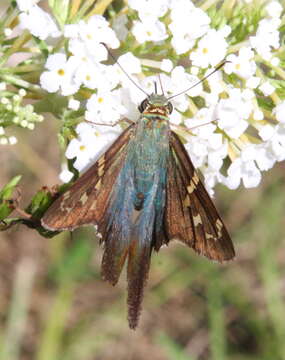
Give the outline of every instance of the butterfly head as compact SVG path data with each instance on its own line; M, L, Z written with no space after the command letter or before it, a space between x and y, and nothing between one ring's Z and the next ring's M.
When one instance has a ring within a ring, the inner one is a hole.
M162 115L167 116L172 113L173 109L173 106L164 95L161 95L154 93L150 95L147 98L142 101L138 108L141 113L146 113Z

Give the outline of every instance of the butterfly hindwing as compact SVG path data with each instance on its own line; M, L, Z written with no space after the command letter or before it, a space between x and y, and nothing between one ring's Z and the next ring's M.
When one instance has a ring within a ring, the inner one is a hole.
M93 224L99 224L104 215L108 205L108 200L113 186L126 156L126 146L132 134L133 125L130 125L118 138L104 154L100 157L98 161L94 164L63 194L52 204L43 217L42 223L45 228L52 230L72 230L82 225Z
M170 154L166 195L165 223L168 239L176 238L182 241L199 253L211 259L221 261L232 259L235 255L233 245L225 226L203 184L199 178L191 161L185 149L178 136L173 132L171 132L170 139Z

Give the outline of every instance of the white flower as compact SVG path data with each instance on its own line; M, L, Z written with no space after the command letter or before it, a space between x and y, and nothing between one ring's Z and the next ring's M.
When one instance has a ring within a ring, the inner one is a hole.
M258 108L254 110L253 113L253 119L259 121L264 119L264 113Z
M41 0L16 0L17 4L18 7L20 11L26 11L30 10L33 6L39 2Z
M280 59L276 57L272 57L270 61L271 64L276 67L280 64Z
M275 132L273 136L269 139L268 143L267 143L271 152L276 160L277 161L281 161L285 160L285 129L284 124L281 123L274 128Z
M67 183L71 180L74 174L70 171L68 169L66 164L63 164L62 167L62 169L59 175L59 178L62 182Z
M88 60L86 61L81 61L76 68L73 77L73 81L79 88L81 84L90 89L101 88L103 91L103 87L106 91L111 89L109 80L104 71L105 66Z
M247 79L246 83L246 87L250 88L251 89L256 89L259 84L261 80L261 78L253 76L251 76L251 77Z
M217 183L221 183L224 181L224 177L220 172L209 167L208 167L204 169L203 168L204 183L207 190L210 196L213 197L214 195L214 191L213 189Z
M171 43L177 54L181 54L191 50L195 43L195 40L203 36L209 29L210 19L208 15L202 10L200 8L196 8L191 1L185 0L176 0L172 1L171 8L171 19L172 21L169 26L169 29L172 33L173 37Z
M282 101L281 103L276 106L273 110L273 114L275 114L277 121L282 122L280 123L285 123L285 101Z
M256 155L255 160L258 167L261 171L266 171L272 168L276 161L276 159L272 152L268 143L263 143L261 144L255 145L256 151Z
M72 98L71 98L68 103L68 108L72 110L77 111L79 109L80 105L80 101L76 100Z
M0 145L7 145L8 143L8 139L5 137L0 137Z
M119 41L116 36L116 33L109 27L109 23L105 20L103 16L95 15L90 18L88 22L81 21L77 24L70 24L65 26L64 33L65 37L70 38L69 45L69 49L74 55L85 59L90 58L94 62L98 62L106 60L108 55L106 48L100 42L106 43L110 48L117 48L119 45Z
M225 185L231 189L235 189L240 185L241 179L246 188L250 188L258 186L261 180L261 175L260 171L253 160L243 160L241 156L240 158L235 159L229 167L227 171L228 176L224 180Z
M171 100L174 108L182 112L186 111L189 105L188 96L199 96L202 92L202 85L200 84L196 86L184 93L184 91L188 89L199 82L199 78L193 75L186 72L184 67L180 66L176 66L171 72L171 77L166 76L165 74L161 74L161 79L163 87L165 93L170 94L175 96L181 92L183 93ZM158 80L157 78L149 77L148 79L150 87L152 88L151 92L153 92L153 82Z
M249 40L252 47L256 50L258 54L266 60L270 60L272 56L271 49L278 49L280 45L278 28L280 25L280 19L276 18L272 18L270 19L264 19L260 20L257 31L255 36L251 36Z
M19 16L20 23L20 27L24 29L28 29L32 34L42 40L44 40L50 36L53 37L59 37L61 34L56 24L50 15L46 12L36 5L35 5L28 9L28 12L22 12Z
M207 68L209 65L214 66L224 59L228 46L228 44L225 39L221 31L217 31L212 28L198 43L198 48L192 52L191 51L190 58L194 65L204 68Z
M6 90L7 86L8 85L4 82L0 82L0 91L2 91ZM24 89L20 89L20 91L22 90Z
M134 21L133 25L132 32L138 42L142 44L143 43L147 41L151 41L156 42L164 40L168 37L165 26L161 21L155 20L151 20L147 19L142 22L140 21Z
M246 99L245 92L238 89L233 89L229 91L229 99L221 99L218 104L216 109L217 113L216 117L218 122L219 127L225 131L231 138L235 139L239 137L246 130L248 126L248 122L244 120L249 119L249 116L253 109L252 103L250 99Z
M13 31L11 28L8 27L3 30L5 37L10 37L12 35Z
M68 45L68 48L71 53L82 61L89 61L97 64L103 61L107 60L108 54L106 48L101 44L95 41L93 45L90 45L90 42L86 43L81 39L75 38L71 38Z
M212 108L202 108L197 113L194 118L185 120L185 124L191 131L192 135L187 136L188 142L184 145L188 151L195 166L199 167L203 166L203 173L208 171L209 176L210 178L210 174L217 173L223 164L223 160L227 155L227 144L223 140L222 134L215 133L217 126L211 122L213 119L214 113ZM209 178L209 187L212 187Z
M164 16L168 9L168 2L170 1L164 0L155 0L157 1L149 0L139 0L141 1L133 0L128 0L128 4L131 9L137 10L140 18L143 22L146 20L150 20L154 21L158 19L160 17Z
M275 128L272 125L266 124L259 129L258 133L262 140L265 141L269 140L273 136L275 132Z
M195 86L192 89L187 91L187 95L193 97L201 95L202 91L202 84L197 84L200 80L197 76L190 74L186 72L184 67L180 66L177 66L172 70L171 75L171 81L172 93L179 93L179 92L191 87L191 86Z
M117 92L113 91L114 92L108 92L104 93L99 91L97 94L93 94L87 102L85 116L86 120L101 124L113 124L117 121L126 113L126 109L121 103L120 99Z
M282 6L281 5L278 1L272 1L267 5L266 5L265 9L270 17L274 17L279 18L283 10Z
M130 52L128 52L119 57L117 61L121 66L121 67L127 71L128 75L133 74L137 74L141 73L141 65L140 60L136 57ZM119 76L124 78L125 79L127 78L120 68L116 63L112 66L117 69L115 70L118 72Z
M275 90L274 86L271 85L269 81L267 81L265 82L259 86L259 90L263 92L262 93L266 96L268 96L272 94Z
M79 140L75 138L71 140L66 150L65 155L68 159L72 159L76 157L76 160L73 165L79 171L83 170L89 163L92 158L92 154L94 146L94 142L93 145L89 143L87 144L85 141Z
M217 71L211 75L207 80L208 83L213 94L211 95L218 95L224 91L225 91L226 87L222 77L222 73L221 71ZM208 69L205 74L205 76L206 76L212 72L214 70L212 69ZM217 99L216 97L215 103L217 103Z
M161 63L160 68L161 70L167 72L171 72L171 71L173 68L173 64L171 60L167 59L163 59Z
M79 171L85 170L89 165L90 167L92 161L96 160L111 144L117 137L121 131L120 127L116 127L112 128L104 126L99 126L91 125L87 123L81 123L77 126L76 131L79 137L70 141L65 154L68 159L77 158L73 165Z
M193 118L187 119L184 122L185 124L188 128L190 130L196 135L201 134L199 135L205 134L205 138L208 138L209 134L210 131L211 135L216 128L216 127L217 126L212 123L214 120L214 113L213 108L206 108L206 107L198 110L198 111ZM205 126L206 124L210 124L210 126Z
M99 15L94 15L87 21L89 22L80 21L78 25L79 25L79 35L80 39L84 41L86 45L92 53L92 46L96 45L101 42L106 43L109 47L113 48L117 48L119 46L119 42L114 31L109 27L109 23L103 16Z
M74 83L73 76L78 65L77 59L73 56L67 60L66 55L58 53L49 56L46 63L46 67L48 71L43 72L40 78L40 82L43 89L47 90L49 92L55 92L61 89L61 93L65 96L73 94L79 89L79 85Z
M126 112L123 116L130 120L135 122L139 119L140 113L138 109L138 106L145 97L145 95L140 91L136 88L133 86L131 87L123 87L119 88L116 92L118 96L119 96L121 100L121 104L123 105L126 110Z
M18 141L16 137L14 136L10 136L8 139L10 145L15 145Z
M245 79L248 79L253 76L256 70L256 65L254 61L253 62L254 52L248 47L242 47L239 51L239 52L238 56L232 54L227 57L228 63L226 63L224 69L227 74L235 73L236 74L241 77Z

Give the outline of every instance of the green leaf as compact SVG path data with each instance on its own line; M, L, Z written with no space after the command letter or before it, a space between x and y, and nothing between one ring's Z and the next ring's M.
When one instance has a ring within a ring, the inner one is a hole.
M34 107L34 111L38 113L42 113L44 112L51 113L57 117L61 117L60 116L64 110L65 109L67 108L68 101L67 97L61 96L57 94L47 94L44 98L33 105Z
M54 196L50 190L46 187L41 188L32 198L31 202L25 210L29 214L31 215L31 219L24 220L24 222L22 218L20 222L31 228L35 229L43 236L47 238L51 238L59 233L59 231L51 231L46 229L42 226L40 221L44 214L53 202L56 200L57 196ZM58 188L58 195L64 192L71 184L64 184Z
M19 182L21 178L21 175L17 175L6 185L4 187L0 192L0 204L3 200L7 200L10 199L15 188Z
M0 221L2 221L8 217L14 210L12 195L14 191L15 188L19 182L21 178L20 174L16 176L6 185L4 187L0 192Z
M274 109L274 104L272 100L268 96L267 98L261 97L257 97L258 106L268 111L272 111L273 107Z
M51 204L53 199L51 192L45 187L44 187L35 194L32 199L31 202L27 208L26 211L27 212L33 216L33 218L35 218L40 219L44 213Z
M41 219L44 214L57 197L58 196L53 196L52 192L46 187L44 187L38 191L33 197L29 206L24 210L28 213L32 215L33 219ZM71 184L64 184L58 188L58 194L60 194L64 192L70 185Z
M12 205L7 201L3 203L0 206L0 221L2 221L8 217L13 211L14 209Z
M54 4L52 4L53 14L58 22L61 28L64 26L67 21L68 16L69 12L69 0L56 0L51 2Z

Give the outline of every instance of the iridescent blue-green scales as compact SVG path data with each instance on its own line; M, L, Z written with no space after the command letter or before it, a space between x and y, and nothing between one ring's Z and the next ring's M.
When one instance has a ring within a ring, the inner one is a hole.
M101 235L101 242L105 245L102 263L102 277L112 284L116 284L126 260L128 260L127 270L128 290L128 316L130 328L135 328L138 323L144 288L148 275L152 249L157 250L172 239L177 239L191 247L198 253L215 260L222 261L234 258L234 249L228 233L211 200L198 176L186 151L178 136L170 130L168 117L172 110L172 104L162 95L152 94L145 99L138 108L142 114L138 121L129 126L89 170L84 174L62 195L52 204L42 219L42 225L49 230L72 230L82 225L94 224Z
M103 274L108 281L115 284L119 275L118 268L122 263L122 259L129 252L128 290L129 320L136 319L141 301L143 288L148 271L153 239L159 237L162 227L165 203L166 182L169 153L169 140L170 128L165 106L165 99L160 96L153 95L148 101L152 104L139 119L134 130L134 134L127 146L125 163L120 172L112 192L110 204L108 211L109 218L108 227L109 239L103 259ZM115 252L118 257L113 257Z

